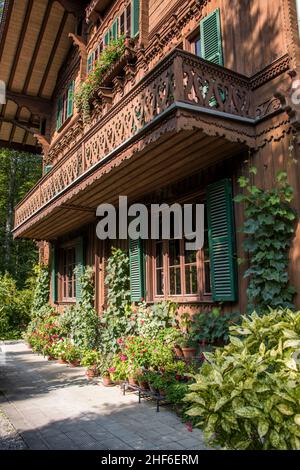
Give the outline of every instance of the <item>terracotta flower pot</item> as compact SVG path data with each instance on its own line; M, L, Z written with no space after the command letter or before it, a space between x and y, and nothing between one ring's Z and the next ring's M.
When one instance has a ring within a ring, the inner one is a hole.
M80 360L76 359L77 360L68 361L69 366L72 367L79 367L80 365Z
M181 348L182 347L176 346L174 348L175 353L177 358L182 358L183 356L183 352Z
M133 386L138 386L139 384L137 380L133 377L129 377L128 379L128 383Z
M98 372L97 369L92 368L88 368L90 369L87 369L85 373L88 378L90 379L94 378L98 376Z
M67 361L61 358L59 358L58 361L59 364L67 364Z
M142 390L149 390L149 385L147 381L139 381L139 385Z
M185 347L187 348L182 348L183 355L185 359L191 359L195 357L196 353L196 348L190 347Z
M47 360L50 361L55 361L56 359L56 358L52 356L48 356Z
M102 378L102 382L104 386L111 386L113 384L109 375L107 376L103 376Z

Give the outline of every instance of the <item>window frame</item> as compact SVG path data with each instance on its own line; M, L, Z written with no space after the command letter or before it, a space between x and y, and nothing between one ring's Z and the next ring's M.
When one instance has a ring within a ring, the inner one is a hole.
M76 304L76 275L74 272L76 265L76 244L72 242L73 243L68 243L61 246L59 251L60 257L60 265L58 283L59 281L59 302L62 303L72 304ZM69 269L70 263L73 267L72 272L72 280L71 278L72 286L72 292L73 296L70 297L68 294L69 284ZM71 256L68 254L72 251L73 252L72 259L73 259L73 263L68 262L70 258L67 258L67 263L65 263L65 256Z
M148 301L152 297L153 301L172 300L180 303L207 302L212 303L212 292L206 292L205 273L205 265L211 262L205 259L205 247L197 251L196 256L197 284L197 293L188 294L186 291L186 266L191 263L185 263L185 252L184 248L186 239L180 239L180 268L181 294L170 294L170 261L169 240L153 240L149 241L150 245L150 250L151 256L149 260L150 264L150 269L146 271L151 274L151 281L147 283L152 285L152 295L148 295ZM163 282L163 294L157 294L157 272L160 268L156 265L156 245L161 242L163 246L162 252L163 266L162 270ZM205 203L203 193L201 196L197 195L191 201L191 197L185 200L177 201L175 202L186 203L197 203ZM208 231L206 226L206 245L208 245ZM210 291L211 289L211 279L210 281ZM149 289L147 289L148 294L149 294Z

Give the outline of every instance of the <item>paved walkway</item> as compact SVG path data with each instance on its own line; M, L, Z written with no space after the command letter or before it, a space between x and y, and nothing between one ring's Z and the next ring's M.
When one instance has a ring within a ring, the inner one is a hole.
M140 449L153 450L200 450L204 447L201 431L195 430L191 433L174 413L162 407L160 413L156 413L155 404L144 400L139 406L136 394L127 394L124 398L119 387L107 388L101 385L98 379L88 382L81 367L76 369L50 362L43 358L32 353L23 342L7 342L1 347L5 352L5 359L0 360L0 406L29 449L79 449L114 450Z

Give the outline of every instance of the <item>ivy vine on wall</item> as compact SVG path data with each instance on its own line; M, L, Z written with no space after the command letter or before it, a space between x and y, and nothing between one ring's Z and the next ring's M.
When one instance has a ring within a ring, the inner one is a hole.
M289 283L288 267L289 263L289 252L295 231L296 213L291 204L294 195L292 187L288 183L287 172L279 172L276 178L277 186L269 190L264 190L251 183L251 176L256 175L257 169L253 166L249 171L249 177L239 177L239 184L244 192L235 198L236 202L244 204L245 212L245 219L243 230L245 235L244 248L248 256L249 267L246 271L244 276L249 279L249 285L247 291L249 311L254 309L258 312L267 312L268 308L285 307L293 308L293 297L296 291Z

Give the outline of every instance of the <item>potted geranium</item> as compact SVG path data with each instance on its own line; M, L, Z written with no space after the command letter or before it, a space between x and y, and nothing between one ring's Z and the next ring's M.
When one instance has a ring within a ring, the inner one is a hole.
M98 351L94 351L88 350L83 353L81 360L81 365L86 368L86 376L90 379L95 377L99 375L99 369L98 369L100 358L100 354Z

